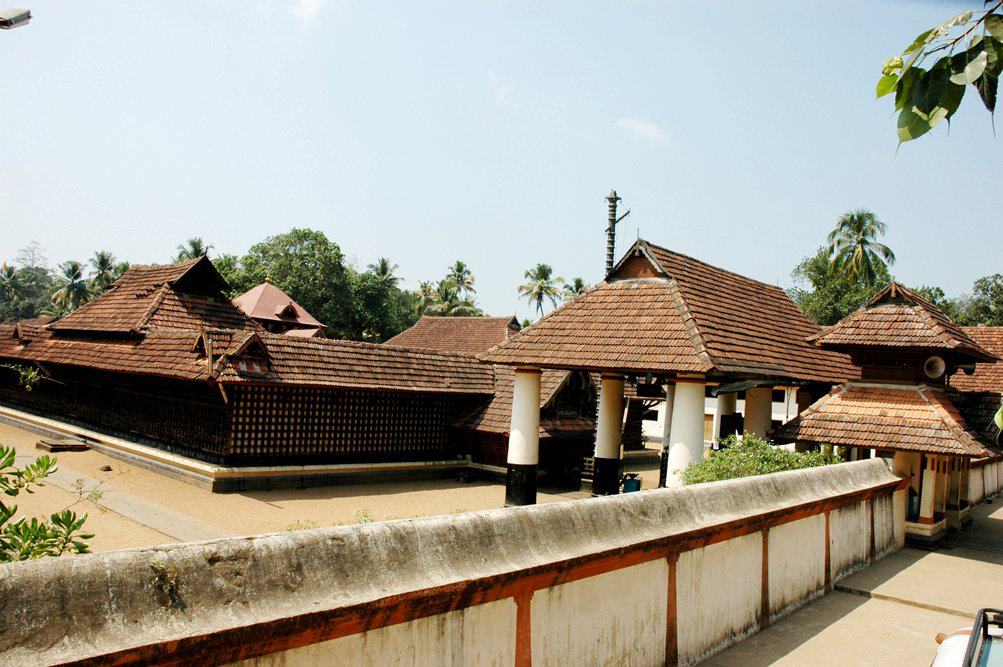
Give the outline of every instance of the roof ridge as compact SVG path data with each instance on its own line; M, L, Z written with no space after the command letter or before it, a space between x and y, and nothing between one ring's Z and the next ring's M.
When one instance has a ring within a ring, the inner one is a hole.
M671 278L668 282L671 300L679 313L690 339L691 344L697 356L706 365L705 372L715 368L717 364L714 358L710 353L706 341L697 321L690 310L675 278Z
M718 266L696 258L690 255L666 248L642 239L640 241L649 246L670 254L716 270L724 272L748 282L756 283L766 287L784 292L784 290L777 285L746 276L735 271ZM671 275L667 268L663 266L665 273L671 277Z
M171 288L166 282L157 289L157 292L151 303L134 328L138 330L144 329L162 303L167 291Z

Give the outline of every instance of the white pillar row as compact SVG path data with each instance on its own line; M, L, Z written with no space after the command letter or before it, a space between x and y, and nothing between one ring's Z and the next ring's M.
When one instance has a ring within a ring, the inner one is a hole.
M621 448L624 402L624 376L615 374L603 374L601 380L600 398L597 418L593 476L593 495L611 495L619 492L620 470L620 452Z
M515 371L509 442L507 455L506 506L536 504L537 469L539 458L540 395L541 371L537 368L519 368Z
M770 427L772 419L772 387L756 387L746 390L744 417L744 432L765 437Z
M690 463L702 460L704 448L704 401L705 383L703 379L677 378L673 403L666 487L679 486L683 484L682 473Z
M728 393L726 394L721 394L717 396L715 413L713 418L712 441L718 441L720 437L722 418L723 416L736 414L737 408L737 393Z

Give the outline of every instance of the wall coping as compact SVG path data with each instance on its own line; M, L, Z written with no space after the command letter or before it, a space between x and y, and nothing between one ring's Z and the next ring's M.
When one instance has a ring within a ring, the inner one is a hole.
M5 662L150 664L184 660L208 664L235 661L531 592L755 532L896 491L903 483L880 459L861 461L672 489L660 489L580 501L170 545L0 565L0 617L19 620L0 633L0 656Z

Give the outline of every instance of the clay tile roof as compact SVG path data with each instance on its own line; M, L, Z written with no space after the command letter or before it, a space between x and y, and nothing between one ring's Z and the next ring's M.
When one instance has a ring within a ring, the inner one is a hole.
M974 360L991 360L996 358L983 348L927 299L892 281L865 305L814 338L819 345L832 349L841 349L867 347L881 347L901 349L917 349L935 351L951 351L968 356Z
M475 410L472 414L459 421L456 426L473 430L504 434L510 433L512 400L513 402L515 367L497 365L492 367L494 375L494 395L491 401ZM570 375L571 371L543 370L541 377L541 394L540 405L541 409L548 406ZM540 436L547 436L555 426L542 419L540 426ZM579 428L590 431L595 422L590 421Z
M489 394L493 391L492 369L471 356L410 349L351 341L292 337L280 334L260 333L260 337L267 349L268 371L250 378L244 376L239 366L231 362L222 367L218 375L220 382L265 381L270 383L359 388L405 391L428 391L444 393Z
M422 316L415 325L390 339L384 344L459 353L476 354L485 352L495 346L506 341L519 330L518 321L513 317L438 317Z
M97 298L85 304L69 315L48 325L48 329L58 332L86 332L94 334L137 334L149 328L197 329L207 327L255 329L258 325L230 303L221 290L226 284L205 256L188 262L156 266L133 266Z
M257 320L264 320L315 328L325 326L278 287L269 282L265 282L252 288L243 294L233 299L233 303L247 315Z
M855 383L848 383L811 406L803 413L780 427L773 437L780 442L799 441L844 446L906 451L969 457L988 455L987 443L976 433L970 429L956 407L943 390L920 385L911 386Z
M13 336L14 326L5 325L0 331L0 359L22 362L47 363L189 380L217 381L230 384L250 382L428 392L487 395L493 392L493 369L468 355L455 355L361 343L321 339L304 339L255 331L225 329L189 330L148 328L141 336L92 335L85 338L61 336L45 330L26 343ZM265 368L240 363L243 353L257 355L263 345ZM213 368L210 373L204 341L207 337L212 342Z
M712 373L825 382L837 382L858 377L859 372L845 355L812 347L805 339L820 329L805 317L781 288L751 279L639 240L626 254L608 280L545 317L504 344L481 356L487 361L504 364L633 372ZM630 260L643 257L653 268L654 277L637 277L630 273Z
M951 379L951 385L960 391L977 392L988 392L1003 393L1003 360L1003 327L963 327L965 334L986 350L996 356L999 360L976 364L974 374L968 375L962 371L955 374Z

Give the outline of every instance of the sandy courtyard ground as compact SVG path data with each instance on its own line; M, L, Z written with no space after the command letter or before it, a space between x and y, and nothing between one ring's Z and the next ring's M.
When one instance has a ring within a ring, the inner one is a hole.
M437 515L501 507L504 500L504 484L490 480L461 483L451 479L414 481L384 481L302 489L287 489L233 493L213 493L184 482L133 466L96 451L59 453L57 459L61 471L43 488L17 497L18 515L46 515L67 508L88 515L87 530L96 534L90 542L93 552L234 535L245 535L358 522ZM40 435L0 422L0 443L16 447L20 466L43 453L34 448ZM587 498L587 493L541 488L538 501L544 503ZM657 465L648 460L632 468L640 469L645 489L657 483Z

